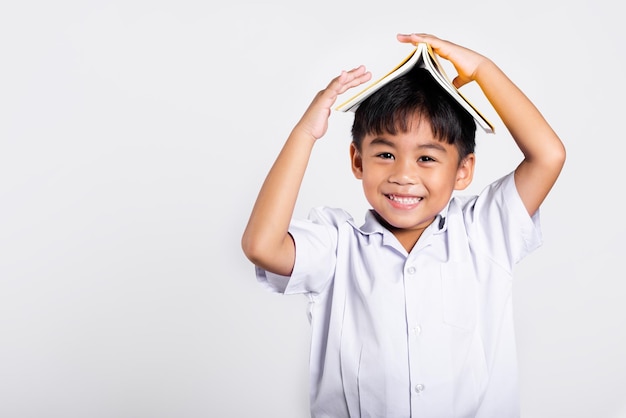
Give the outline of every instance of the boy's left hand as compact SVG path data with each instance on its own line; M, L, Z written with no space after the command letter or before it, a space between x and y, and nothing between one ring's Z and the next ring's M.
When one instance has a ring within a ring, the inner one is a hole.
M397 38L400 42L416 44L421 42L429 44L437 55L451 62L454 66L458 74L452 82L458 88L476 79L478 70L484 63L489 62L488 58L474 51L469 49L429 34L412 33L414 34L398 34Z

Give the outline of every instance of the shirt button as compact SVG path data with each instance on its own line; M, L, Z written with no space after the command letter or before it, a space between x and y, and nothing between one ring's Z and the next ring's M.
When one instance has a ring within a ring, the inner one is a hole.
M425 386L422 384L416 384L414 390L415 388L415 392L419 394L423 392L425 390Z
M413 275L411 274L415 274L416 270L416 268L412 266L407 269L407 273Z
M419 336L421 333L421 327L419 326L417 326L413 328L413 333L417 336Z

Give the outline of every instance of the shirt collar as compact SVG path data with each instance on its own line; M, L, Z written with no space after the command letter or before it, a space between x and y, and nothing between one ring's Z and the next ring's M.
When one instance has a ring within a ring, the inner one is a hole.
M353 225L357 230L367 235L377 233L385 234L386 229L378 220L374 211L371 209L366 212L365 221L360 227ZM433 233L437 234L447 230L447 215L450 202L449 202L437 216L433 223L436 227Z
M434 244L446 247L440 250L441 254L445 254L445 259L450 260L463 261L467 256L467 243L463 245L464 240L458 238L453 240L446 239L434 238L442 234L447 234L449 222L449 218L450 206L455 199L451 199L431 224L426 229L411 252L412 253ZM365 216L365 220L362 226L356 226L352 220L350 222L354 229L365 235L381 234L382 238L382 244L394 248L402 254L407 255L406 251L400 244L391 231L385 228L378 220L373 210L370 209ZM454 208L451 212L455 212Z
M450 205L450 201L449 201L442 211L437 215L437 219L435 219L435 222L437 226L437 230L433 233L438 234L446 231L448 227L448 210Z
M384 234L385 229L381 223L377 219L374 211L371 209L366 212L365 218L365 223L360 227L356 228L363 233L368 235L370 234L379 233Z
M382 238L382 244L394 248L401 253L406 255L406 251L401 245L394 234L382 225L377 218L374 211L370 209L366 214L364 223L361 227L357 227L353 222L352 226L361 233L365 235L381 234ZM448 226L447 217L449 202L444 209L438 214L433 222L425 230L413 250L418 250L427 246L431 245L432 241L430 238L446 231Z

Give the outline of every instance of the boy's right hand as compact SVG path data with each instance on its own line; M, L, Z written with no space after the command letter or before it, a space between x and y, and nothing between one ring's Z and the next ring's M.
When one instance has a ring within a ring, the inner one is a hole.
M339 95L356 86L368 81L372 76L362 65L349 71L344 71L330 82L328 86L317 94L289 136L266 178L261 188L242 239L242 247L247 257L256 265L268 271L285 276L290 275L295 263L295 245L292 237L288 231L302 180L305 173L314 143L326 133L331 109Z
M294 128L294 131L298 130L300 135L304 135L314 140L321 138L326 133L328 126L328 120L333 106L338 96L344 93L349 89L363 84L371 79L371 73L367 71L363 65L348 71L342 71L340 75L333 79L326 88L318 92L300 120Z

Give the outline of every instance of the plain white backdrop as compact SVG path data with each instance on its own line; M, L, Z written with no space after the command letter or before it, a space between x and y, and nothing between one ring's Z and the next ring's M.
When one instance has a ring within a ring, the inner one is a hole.
M497 62L537 105L563 139L569 153L564 172L541 210L545 244L518 266L514 295L524 417L626 418L626 323L624 258L626 223L621 204L624 163L625 31L617 3L604 0L498 2L493 0L461 1L239 1L215 3L195 0L117 1L3 2L0 12L0 418L136 418L257 417L290 418L308 416L308 325L305 298L269 294L256 283L252 267L240 251L240 238L261 182L290 130L317 91L341 71L363 63L378 77L408 52L408 46L395 42L397 32L429 32L482 52ZM316 205L345 207L360 221L367 207L359 183L350 175L348 155L350 115L332 114L328 134L316 147L296 211L301 217ZM521 158L505 128L474 85L462 89L496 124L496 135L478 134L477 171L471 193L512 169Z

